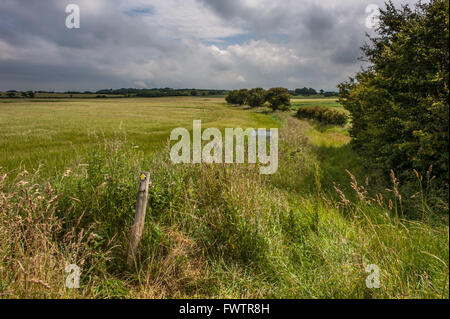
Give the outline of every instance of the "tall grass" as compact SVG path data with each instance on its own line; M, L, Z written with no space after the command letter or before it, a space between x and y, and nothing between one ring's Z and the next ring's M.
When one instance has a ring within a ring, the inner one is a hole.
M311 144L306 134L307 124L291 118L281 132L279 172L272 176L260 176L256 165L208 165L204 164L176 165L168 160L169 147L146 157L123 138L99 140L87 157L81 159L71 168L48 180L35 173L24 172L10 181L4 171L0 183L0 294L2 298L33 297L71 298L128 298L132 297L159 298L193 297L264 298L448 298L449 231L447 223L434 224L426 220L408 220L401 212L404 207L395 175L389 192L382 193L371 189L369 183L342 170L347 187L329 182L320 154ZM151 182L145 228L140 246L136 266L131 269L126 267L126 255L136 199L137 175L142 169L151 172ZM80 289L65 289L66 264L77 264L81 269ZM366 267L369 263L377 265L381 272L381 288L372 289L366 287ZM426 203L427 192L422 192Z

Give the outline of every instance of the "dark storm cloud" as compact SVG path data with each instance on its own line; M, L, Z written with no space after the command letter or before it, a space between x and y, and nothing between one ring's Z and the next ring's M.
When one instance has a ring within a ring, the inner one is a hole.
M81 91L88 90L89 87L96 87L98 83L110 83L113 88L123 83L122 79L116 79L110 76L105 76L88 67L79 66L75 68L71 65L56 66L49 64L37 64L30 62L23 61L19 62L6 62L0 61L0 68L2 71L2 77L7 78L7 83L4 84L0 82L0 85L12 88L20 87L25 90L32 89L38 87L43 90L52 91L60 89L59 83L63 83L70 82L70 90L77 90Z
M21 89L89 90L113 87L195 87L230 88L260 86L266 87L282 85L288 87L310 86L332 90L338 82L344 80L361 67L357 59L361 54L359 47L365 42L365 32L372 32L364 26L366 5L373 3L382 6L382 1L369 1L351 0L339 1L286 0L280 1L256 0L72 0L81 8L81 29L66 29L65 24L67 3L57 0L30 1L26 0L1 0L0 5L0 90Z

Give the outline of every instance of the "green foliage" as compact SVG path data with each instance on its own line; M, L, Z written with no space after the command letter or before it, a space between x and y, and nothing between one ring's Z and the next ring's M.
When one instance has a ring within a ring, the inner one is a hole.
M229 92L225 99L226 99L227 103L232 104L239 105L243 105L247 104L249 96L249 92L248 89L241 89L239 90L234 90Z
M326 97L331 97L338 96L338 93L334 92L325 92L322 94Z
M35 97L35 93L32 91L28 91L24 92L21 92L22 96L25 98L33 98Z
M312 88L307 88L305 87L301 89L299 88L295 89L295 91L294 91L296 95L305 95L303 96L316 95L317 93L317 91L316 90ZM321 92L322 95L323 92ZM324 90L320 90L322 91Z
M326 124L334 124L344 126L348 120L348 116L344 112L331 109L332 108L321 106L314 107L310 107L304 106L306 107L299 107L296 114L297 118L303 118L314 119Z
M290 99L290 95L289 91L285 88L278 87L280 88L272 88L266 91L262 88L256 88L249 90L245 89L237 90L230 91L226 98L227 103L231 104L244 105L246 104L252 107L256 107L263 106L266 101L270 103L270 107L274 110L280 110L284 111L289 110L291 106Z
M240 89L237 93L237 104L242 105L243 105L247 104L248 98L249 97L249 93L248 89Z
M249 91L249 95L247 101L248 105L252 107L260 107L264 105L266 97L265 95L266 93L264 89L262 88L254 88Z
M291 96L289 92L286 88L278 87L274 88L270 88L266 93L266 101L268 101L270 105L270 107L274 110L279 110L284 111L289 110L291 105L290 98Z
M238 90L233 90L232 92L231 90L225 98L226 102L230 104L239 104L239 101Z
M353 138L352 144L357 151L371 163L387 172L392 168L404 177L406 173L414 169L423 175L433 164L433 171L442 187L448 190L449 164L449 88L448 84L449 72L449 0L433 0L428 3L419 3L414 10L407 6L398 9L389 1L385 10L381 10L380 24L377 30L378 36L370 39L371 43L365 46L363 50L371 65L368 69L357 74L355 78L339 85L341 103L351 114L353 126L350 133Z

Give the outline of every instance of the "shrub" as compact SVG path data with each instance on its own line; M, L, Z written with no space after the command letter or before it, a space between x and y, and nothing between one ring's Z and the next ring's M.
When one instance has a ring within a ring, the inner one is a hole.
M249 92L248 89L242 89L238 90L234 90L230 92L229 93L226 97L225 100L226 98L227 103L232 104L243 105L247 104L249 96Z
M334 110L330 108L322 106L316 107L300 107L297 111L296 116L299 118L303 118L314 119L326 124L344 125L348 122L348 117L345 113L340 111Z
M247 101L248 105L252 107L259 107L264 105L265 101L265 90L262 88L254 88L249 91L249 95Z
M226 102L230 104L238 104L238 92L237 90L233 90L232 92L231 90L225 98Z
M248 104L247 103L249 95L249 91L246 89L240 89L237 93L237 104L242 105Z
M269 89L266 93L266 101L270 102L270 106L274 111L276 110L280 110L284 111L289 110L291 105L290 100L290 95L289 91L285 88L279 87L275 88L273 88Z

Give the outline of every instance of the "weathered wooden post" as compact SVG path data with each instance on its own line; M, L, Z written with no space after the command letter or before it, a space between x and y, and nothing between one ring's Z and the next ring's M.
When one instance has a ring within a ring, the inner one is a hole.
M134 264L138 246L143 230L144 226L146 210L148 193L148 189L150 180L150 174L147 172L141 172L139 176L139 182L137 200L135 218L131 233L130 241L130 245L128 254L127 263L130 267Z

